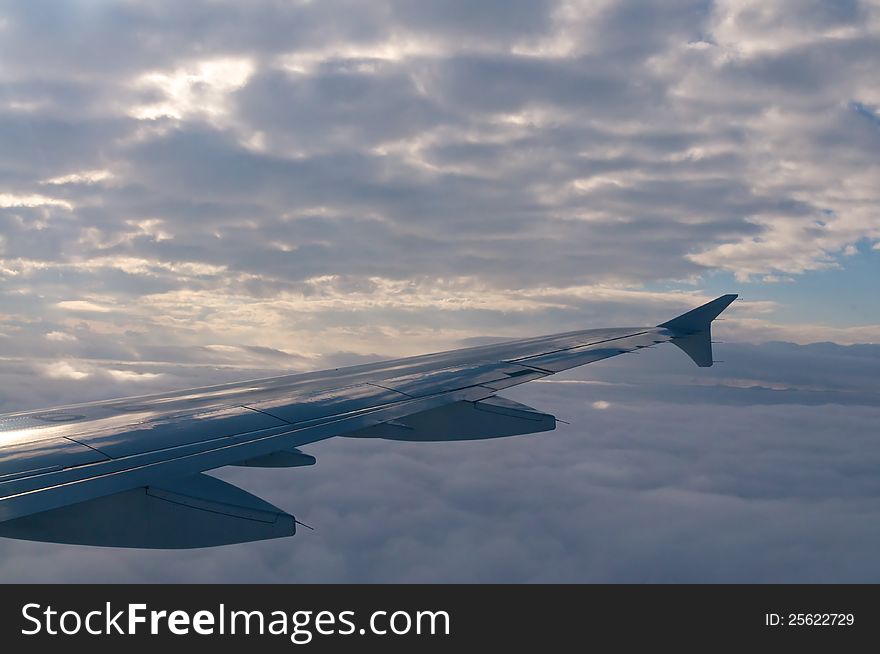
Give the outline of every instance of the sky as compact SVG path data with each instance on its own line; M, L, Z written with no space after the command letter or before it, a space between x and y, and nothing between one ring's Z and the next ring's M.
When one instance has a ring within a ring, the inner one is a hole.
M461 347L487 337L516 337L611 325L653 325L725 292L742 294L716 327L718 366L699 370L671 346L621 357L503 393L568 421L550 434L471 443L413 444L337 439L310 447L319 464L303 471L223 469L216 474L270 500L318 529L286 540L190 552L126 552L0 540L0 581L880 581L880 443L875 429L880 417L880 183L880 4L876 0L546 1L107 2L0 2L0 412L43 407Z

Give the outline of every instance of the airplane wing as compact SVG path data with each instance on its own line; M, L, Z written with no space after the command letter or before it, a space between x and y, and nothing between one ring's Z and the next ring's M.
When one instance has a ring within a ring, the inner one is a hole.
M54 542L125 547L191 548L292 536L298 523L292 515L241 489L203 473L222 466L291 467L314 464L315 459L298 448L336 436L422 441L471 440L553 430L555 417L498 396L498 391L578 366L666 342L675 343L700 366L712 366L711 322L738 296L726 295L658 326L577 331L325 371L268 378L165 393L0 415L0 536Z

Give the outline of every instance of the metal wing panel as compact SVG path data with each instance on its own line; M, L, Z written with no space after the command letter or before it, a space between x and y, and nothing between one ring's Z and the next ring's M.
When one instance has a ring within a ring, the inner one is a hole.
M0 460L0 483L23 477L80 466L108 459L108 457L79 443L63 438L51 438L37 441L23 442L4 445L3 456Z
M361 384L328 390L314 390L248 403L247 407L293 424L318 420L336 415L342 415L367 408L383 406L408 399L406 395L383 387L371 384Z
M516 359L516 363L533 367L550 374L559 372L614 356L631 352L663 342L669 341L670 337L659 330L652 329L624 337L603 341L599 343L581 346L531 357Z
M85 463L48 462L28 469L13 468L12 477L0 480L0 521L142 486L169 477L188 475L320 440L462 400L474 402L491 396L498 390L594 359L600 354L595 348L611 340L645 336L644 328L574 332L304 375L291 375L156 395L71 406L44 412L22 412L0 417L1 443L12 435L38 440L67 438L107 454L111 459L103 459L97 452ZM0 449L0 461L9 454Z
M500 362L473 366L460 366L382 380L382 385L411 397L423 397L433 394L450 391L477 385L481 385L494 388L493 384L500 384L513 379L518 384L528 380L518 378L524 375L534 378L535 371L513 363Z
M282 427L289 424L283 420L246 407L236 406L169 414L149 414L137 423L101 428L90 433L77 436L77 441L111 457L116 458L183 445L261 431L276 427Z
M489 382L483 382L481 386L498 391L507 388L546 377L550 373L520 366L521 370L516 374L512 374L502 379Z
M406 400L399 403L325 419L318 424L303 426L289 425L247 434L222 438L123 457L63 470L14 479L7 482L0 481L0 521L6 520L150 484L159 480L193 474L284 449L289 449L460 400L478 401L494 394L491 390L475 387L424 398Z

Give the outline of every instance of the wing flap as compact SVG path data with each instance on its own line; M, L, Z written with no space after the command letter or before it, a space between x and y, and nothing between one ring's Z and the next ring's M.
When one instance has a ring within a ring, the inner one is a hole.
M289 450L283 450L237 462L234 465L244 467L269 468L283 468L298 467L314 465L316 462L316 457L301 452L297 447Z
M555 430L556 422L555 417L514 401L493 396L476 402L460 401L413 414L397 420L389 421L352 432L344 435L359 438L380 438L390 440L427 442L432 441L452 441L479 440Z
M115 547L163 549L179 549L214 546L292 536L296 531L296 521L294 517L269 503L231 484L202 473L150 486L132 489L0 523L0 536L48 542Z

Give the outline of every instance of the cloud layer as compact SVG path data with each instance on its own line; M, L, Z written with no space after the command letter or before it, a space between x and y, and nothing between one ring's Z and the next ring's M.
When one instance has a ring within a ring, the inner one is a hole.
M693 290L718 272L771 281L843 264L856 249L880 242L877 202L880 90L871 63L879 56L880 14L876 2L686 2L423 2L221 3L7 3L2 9L0 49L0 279L6 334L86 331L102 341L250 344L312 354L329 341L366 354L399 343L422 350L411 334L439 327L452 338L481 329L538 330L549 310L559 328L590 324L594 311L642 320L630 293L658 283L696 297L651 307L651 318L705 298ZM843 341L877 340L873 327ZM797 340L821 339L817 329L801 329Z
M880 347L802 346L779 344L720 346L726 364L699 370L671 346L605 361L544 381L505 391L505 395L553 413L570 423L546 434L480 442L423 444L335 439L306 448L319 459L315 467L290 470L222 469L213 473L267 499L317 528L291 539L189 552L127 551L0 540L0 578L6 581L471 582L771 582L878 582L880 575L875 549L880 541L880 448L875 433L880 411ZM189 375L211 375L209 370L193 368ZM28 375L6 380L28 385ZM76 381L54 382L74 388Z

